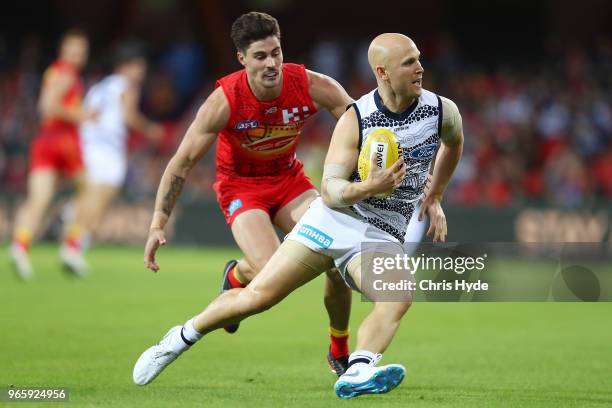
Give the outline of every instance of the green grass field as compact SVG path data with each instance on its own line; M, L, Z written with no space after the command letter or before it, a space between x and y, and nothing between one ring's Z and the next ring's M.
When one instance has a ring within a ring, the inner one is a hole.
M222 265L237 252L227 249L163 248L158 257L162 270L156 275L143 268L141 248L98 248L89 253L95 274L83 281L66 277L58 266L56 248L38 245L33 251L36 280L26 283L17 281L5 262L0 271L0 386L69 387L71 403L54 405L78 406L199 407L289 407L364 406L391 407L563 407L612 406L612 303L416 303L409 312L382 363L397 362L406 365L408 372L404 383L388 395L364 396L346 402L335 397L332 388L335 378L328 370L324 358L328 342L326 316L322 302L322 277L296 292L278 306L245 322L234 336L220 331L208 335L146 388L131 384L132 365L143 350L159 340L169 327L182 323L205 306L217 293ZM355 296L351 328L355 334L359 322L371 307Z

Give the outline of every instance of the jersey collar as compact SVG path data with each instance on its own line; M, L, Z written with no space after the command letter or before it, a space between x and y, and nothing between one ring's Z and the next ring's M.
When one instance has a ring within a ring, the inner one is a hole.
M374 100L377 107L384 115L392 119L397 120L404 120L415 110L418 105L420 97L417 97L413 103L404 111L400 113L396 113L389 110L383 103L377 88L374 93Z

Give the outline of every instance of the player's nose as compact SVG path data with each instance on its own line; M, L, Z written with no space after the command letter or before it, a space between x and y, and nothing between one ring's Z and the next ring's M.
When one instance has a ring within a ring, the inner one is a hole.
M415 71L419 74L425 73L423 72L425 71L423 66L421 62L422 61L417 61L417 71Z
M266 58L266 67L269 68L274 68L276 65L276 59L271 56L270 56Z

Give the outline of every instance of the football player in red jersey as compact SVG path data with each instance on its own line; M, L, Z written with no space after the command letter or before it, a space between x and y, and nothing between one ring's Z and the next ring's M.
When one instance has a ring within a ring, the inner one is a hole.
M70 179L79 187L82 183L83 168L78 133L78 124L95 117L95 113L83 111L81 104L83 85L78 73L87 63L89 46L86 34L77 28L65 32L60 41L59 58L45 71L38 105L41 118L40 128L31 145L30 158L30 173L28 179L28 193L26 201L17 213L12 245L10 249L12 261L19 276L24 279L30 278L33 273L28 253L31 242L56 191L60 175ZM78 228L74 225L68 228L61 253L62 260L74 273L82 270L72 268L74 261L81 262L72 255L79 255L75 251L78 244Z
M244 69L217 80L215 89L200 108L177 151L168 164L159 185L152 222L144 254L145 265L156 272L159 268L155 256L158 247L166 243L164 228L191 169L218 139L216 169L217 176L214 186L220 207L245 258L239 261L230 261L224 269L222 291L245 286L262 268L280 245L273 225L288 233L317 196L317 191L303 171L303 165L296 157L295 153L299 135L307 119L321 109L328 110L336 119L342 115L352 100L344 89L332 78L306 69L301 65L284 63L280 40L280 31L276 19L264 13L252 12L240 16L232 25L231 36L237 49L237 57ZM330 320L330 347L327 358L331 368L338 375L342 374L347 364L348 350L348 324L350 311L351 293L339 274L334 270L327 273L324 301ZM228 332L237 331L237 324L225 327Z

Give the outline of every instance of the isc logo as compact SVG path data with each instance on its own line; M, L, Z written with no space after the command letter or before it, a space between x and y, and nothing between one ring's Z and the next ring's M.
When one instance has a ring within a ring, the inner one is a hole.
M310 116L310 114L308 106L302 106L301 110L302 115L300 115L300 108L295 107L288 109L282 109L283 124L287 124L291 122L298 122L303 120Z

